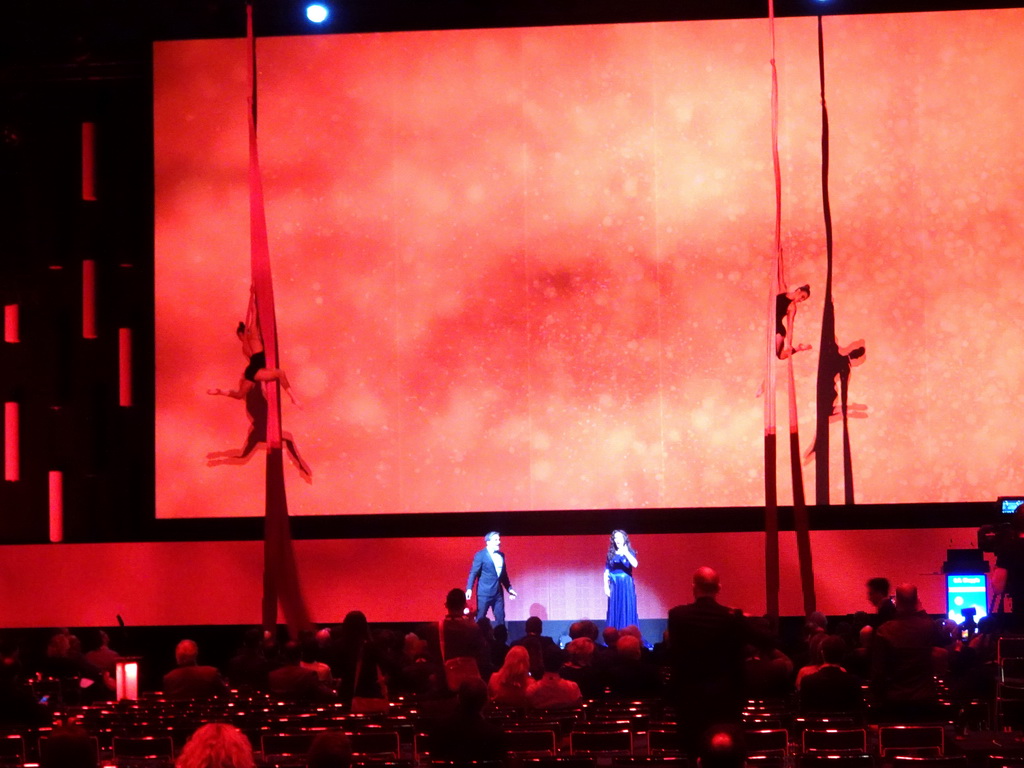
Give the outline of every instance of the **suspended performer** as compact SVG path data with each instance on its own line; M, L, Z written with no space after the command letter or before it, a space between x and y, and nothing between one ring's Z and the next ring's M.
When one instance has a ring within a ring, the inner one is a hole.
M242 351L248 362L240 380L237 390L209 389L207 394L228 396L237 399L245 399L250 390L259 382L279 381L294 405L298 405L285 372L278 368L267 368L263 342L261 336L255 300L255 293L251 291L246 321L240 321L236 329L236 334L242 346Z
M604 590L608 598L606 626L621 629L630 626L638 626L637 600L632 570L638 566L636 552L631 545L627 531L616 529L611 533L604 572Z
M808 299L810 295L810 287L808 283L791 291L777 294L776 299L776 354L779 360L786 359L798 352L810 350L812 346L808 344L800 344L794 347L790 338L792 328L798 304Z
M246 439L241 449L207 453L207 466L216 466L222 464L243 464L247 461L257 446L267 441L268 406L261 387L251 386L244 397L246 412L250 424ZM299 470L304 480L311 483L312 475L311 468L302 458L291 434L287 432L282 432L282 441L292 461Z

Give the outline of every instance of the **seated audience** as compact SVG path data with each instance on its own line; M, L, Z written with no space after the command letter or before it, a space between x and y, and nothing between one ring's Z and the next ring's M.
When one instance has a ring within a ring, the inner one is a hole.
M389 693L421 695L429 692L432 680L436 678L438 674L437 666L430 661L428 652L427 643L414 633L410 632L405 635L399 667L389 679Z
M859 679L863 683L868 681L870 673L869 660L869 650L872 640L873 628L868 624L861 627L858 634L856 645L847 654L842 665L845 669Z
M296 641L289 641L284 645L281 655L283 665L268 674L268 685L270 693L285 700L294 701L323 701L333 697L331 690L319 680L317 671L301 666L302 646Z
M527 691L527 701L529 709L546 711L578 708L582 704L582 696L579 686L574 682L562 679L559 673L562 663L562 653L556 646L544 655L544 673L542 678Z
M175 650L175 655L178 667L165 675L163 679L163 692L167 698L180 700L189 699L207 699L226 693L228 688L216 667L198 665L198 647L194 641L186 639L179 642Z
M252 747L247 737L237 727L224 723L209 723L198 728L188 740L175 761L175 768L256 768Z
M320 660L323 650L312 633L299 632L300 654L300 666L316 673L318 681L329 688L333 685L332 670L328 664Z
M595 643L588 637L581 636L575 639L566 646L568 660L561 666L560 673L562 678L576 683L579 687L584 698L591 699L599 697L604 694L605 685L599 671L592 665Z
M789 696L793 688L792 679L793 661L777 647L777 638L768 620L763 618L752 618L747 621L751 634L744 666L744 676L746 695L752 699L784 699Z
M113 650L109 646L109 636L104 630L97 630L98 647L90 651L85 654L85 660L102 672L106 672L110 675L115 675L116 667L116 662L121 658L120 654Z
M660 692L660 682L657 668L643 659L640 640L633 634L620 634L616 647L616 658L609 666L606 673L606 681L611 696L624 699L639 699L657 696Z
M488 696L491 703L500 706L525 708L527 704L527 692L536 684L530 673L530 661L529 654L526 648L522 646L512 646L506 655L503 666L492 675L487 685Z
M842 638L836 635L829 635L820 643L823 661L818 670L804 678L800 690L800 707L802 711L810 713L833 713L861 711L863 704L860 680L843 668L841 664L847 653L847 647Z
M242 645L237 654L230 659L227 666L227 678L232 687L243 690L266 690L268 674L272 666L265 656L263 650L263 629L254 627L245 631Z
M85 704L108 699L115 686L114 678L87 661L81 653L77 638L64 630L51 636L46 649L46 655L38 670L41 675L62 681L62 688L65 704Z
M529 653L530 661L530 671L534 678L539 680L544 675L544 655L550 648L557 648L555 641L550 637L542 635L543 623L538 616L530 616L525 623L525 636L513 642L512 647L521 646L526 648Z

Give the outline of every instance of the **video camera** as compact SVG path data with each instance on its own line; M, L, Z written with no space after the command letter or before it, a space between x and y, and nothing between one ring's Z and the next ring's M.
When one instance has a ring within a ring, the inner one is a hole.
M1012 522L1015 512L1024 502L1024 497L1020 496L998 497L1000 522L983 526L977 531L978 543L978 548L981 552L996 553L1001 549L1012 543L1018 536Z

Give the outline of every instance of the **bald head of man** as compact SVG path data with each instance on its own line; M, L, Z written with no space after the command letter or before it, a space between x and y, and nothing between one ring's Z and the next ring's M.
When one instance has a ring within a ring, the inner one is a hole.
M896 587L895 594L895 604L898 611L905 612L913 612L918 610L919 602L918 591L916 585L908 583L902 583Z
M719 576L716 571L711 568L706 566L702 566L695 571L693 575L693 592L695 597L713 597L717 595L720 590L720 581Z

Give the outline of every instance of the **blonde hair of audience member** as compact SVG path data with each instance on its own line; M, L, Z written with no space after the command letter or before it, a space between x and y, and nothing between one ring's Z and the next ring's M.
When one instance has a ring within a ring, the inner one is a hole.
M513 646L509 651L501 668L492 675L488 684L489 698L493 701L500 700L502 692L508 688L519 689L524 692L533 681L529 674L530 664L529 652L522 646Z
M256 768L251 745L248 739L237 727L224 723L209 723L196 730L182 749L175 763L175 768Z

